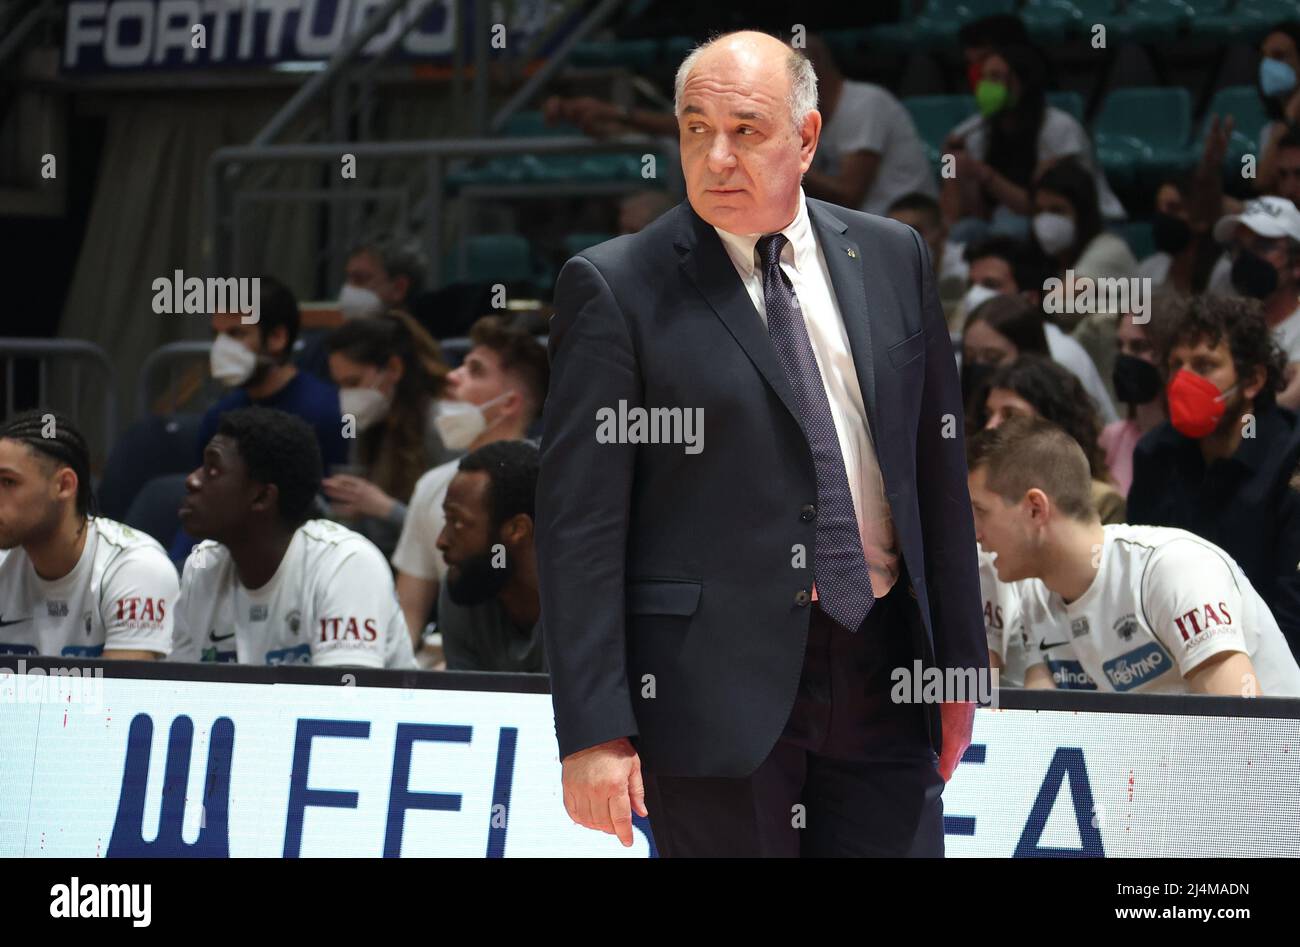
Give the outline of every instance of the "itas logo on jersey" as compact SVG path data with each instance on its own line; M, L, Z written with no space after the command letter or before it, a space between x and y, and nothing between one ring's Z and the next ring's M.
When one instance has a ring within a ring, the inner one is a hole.
M1047 660L1046 664L1056 686L1061 689L1097 690L1097 686L1079 662L1068 660Z
M375 619L367 618L361 623L354 617L342 618L320 618L320 643L353 641L362 642L374 642L377 638L377 630Z
M115 616L117 621L133 629L160 629L165 616L166 599L135 596L118 599L115 605Z
M68 606L66 601L47 601L47 617L66 617L68 614Z
M1115 691L1120 692L1132 690L1145 684L1167 672L1172 668L1173 662L1169 655L1155 642L1150 642L1142 647L1103 664L1103 670L1109 682Z
M991 630L1002 630L1004 626L1003 611L1001 606L990 600L985 600L984 615L986 627Z
M1174 619L1183 641L1188 642L1202 635L1209 637L1219 633L1219 629L1232 624L1232 618L1225 603L1220 601L1217 606L1207 603Z

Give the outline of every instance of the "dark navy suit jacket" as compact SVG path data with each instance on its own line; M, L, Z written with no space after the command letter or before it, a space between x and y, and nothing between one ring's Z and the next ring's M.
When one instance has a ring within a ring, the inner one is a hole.
M536 500L536 539L542 619L560 756L628 735L647 764L668 775L744 776L754 771L775 745L794 705L808 634L817 524L800 513L817 499L815 468L791 388L760 318L715 230L683 202L637 234L612 239L568 260L558 278L548 344L552 366ZM849 339L900 548L912 584L896 591L917 599L905 629L925 667L982 668L988 664L972 515L966 479L961 399L955 361L924 241L907 225L808 198L807 212L826 259ZM703 409L704 450L689 454L681 444L603 443L597 437L599 413L633 407ZM941 750L938 708L926 708L932 749ZM807 550L806 565L798 567L798 544Z

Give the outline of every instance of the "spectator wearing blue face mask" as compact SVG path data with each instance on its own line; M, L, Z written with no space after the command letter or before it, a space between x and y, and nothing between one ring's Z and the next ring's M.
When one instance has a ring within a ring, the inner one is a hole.
M1260 159L1257 180L1257 193L1277 193L1277 164L1279 143L1286 133L1300 131L1300 21L1288 21L1273 26L1261 41L1257 87L1269 121L1259 133Z

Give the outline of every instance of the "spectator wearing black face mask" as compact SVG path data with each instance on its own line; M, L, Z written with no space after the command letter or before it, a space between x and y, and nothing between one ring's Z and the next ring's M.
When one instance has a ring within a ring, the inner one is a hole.
M1204 290L1217 249L1213 241L1208 239L1208 223L1198 225L1191 212L1192 187L1186 177L1165 178L1157 187L1151 224L1155 252L1141 261L1135 274L1140 278L1149 278L1154 289L1166 288L1187 294Z
M1118 398L1125 406L1125 417L1104 426L1099 440L1112 481L1120 494L1127 497L1133 476L1133 452L1142 436L1166 420L1167 415L1162 397L1163 381L1158 361L1164 338L1175 308L1183 299L1168 291L1160 291L1152 301L1147 320L1139 325L1131 313L1122 313L1117 322L1112 380Z
M1224 216L1214 225L1213 234L1216 241L1227 246L1231 261L1231 287L1241 295L1261 301L1264 319L1275 341L1286 357L1285 387L1277 396L1278 403L1292 410L1300 408L1300 343L1300 212L1292 202L1277 196L1265 196L1247 202L1241 213Z

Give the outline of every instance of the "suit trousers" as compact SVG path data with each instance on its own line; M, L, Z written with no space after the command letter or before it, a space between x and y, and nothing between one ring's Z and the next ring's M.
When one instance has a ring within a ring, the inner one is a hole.
M943 782L928 738L923 706L890 701L893 669L906 668L910 676L915 653L903 608L915 608L904 572L886 596L878 600L856 633L849 633L812 603L807 647L795 704L783 732L768 756L749 777L686 777L660 774L643 765L647 809L658 853L663 857L754 856L801 857L838 856L943 857L944 851L942 800Z

